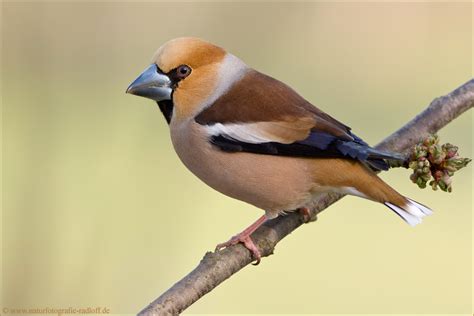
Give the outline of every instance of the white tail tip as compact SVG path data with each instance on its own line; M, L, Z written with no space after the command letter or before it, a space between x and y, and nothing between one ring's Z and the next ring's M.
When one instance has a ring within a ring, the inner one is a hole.
M402 207L393 204L389 202L383 203L396 213L405 221L410 225L414 226L422 222L422 218L428 215L432 215L432 210L427 207L412 200L407 198L407 204Z

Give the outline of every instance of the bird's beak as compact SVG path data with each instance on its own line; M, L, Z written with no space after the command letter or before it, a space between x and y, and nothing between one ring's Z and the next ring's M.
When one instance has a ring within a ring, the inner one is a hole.
M171 100L172 89L171 86L172 83L168 76L160 72L155 64L152 64L135 79L130 85L125 92L131 94L148 98L156 101Z

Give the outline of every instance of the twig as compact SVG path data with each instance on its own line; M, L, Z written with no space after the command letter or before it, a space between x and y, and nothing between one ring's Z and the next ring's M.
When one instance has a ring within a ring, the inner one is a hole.
M137 315L141 316L162 315L177 315L235 273L253 261L249 251L243 245L238 244L215 253L207 252L197 267L150 304ZM447 95L436 99L421 113L397 131L378 144L375 148L394 152L405 153L421 139L429 134L436 132L474 105L474 78ZM263 257L271 255L277 243L305 222L303 216L296 211L285 216L281 216L267 222L253 234L252 238L259 249ZM344 196L337 194L326 194L319 199L311 209L311 218L316 220L316 215Z

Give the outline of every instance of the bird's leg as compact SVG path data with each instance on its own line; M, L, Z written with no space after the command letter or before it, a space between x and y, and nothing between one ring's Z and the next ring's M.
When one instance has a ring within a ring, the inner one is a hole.
M261 255L258 249L252 240L250 235L258 229L267 219L266 214L259 218L259 219L244 230L235 236L234 236L228 241L224 243L218 244L215 249L216 252L224 248L234 245L238 243L243 243L246 248L250 251L253 257L256 261L255 265L259 264L261 257Z

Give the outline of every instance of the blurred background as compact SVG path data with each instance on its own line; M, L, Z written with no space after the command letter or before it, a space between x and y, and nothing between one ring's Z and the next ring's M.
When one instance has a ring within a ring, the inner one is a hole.
M3 307L16 308L107 306L112 313L136 313L192 269L204 254L254 221L262 212L254 207L226 197L204 185L183 166L172 149L166 123L154 102L124 94L127 86L147 66L154 51L167 40L180 36L199 36L227 49L255 68L289 84L310 101L348 125L370 144L376 144L424 109L435 97L446 94L472 77L472 3L228 3L23 3L7 2L2 4L3 187L2 258ZM277 246L275 254L256 267L247 267L188 309L186 313L472 313L472 165L454 176L454 190L451 194L419 189L409 181L409 170L397 169L381 176L406 196L432 207L436 213L412 229L384 206L349 196L322 213L317 221L297 230ZM472 112L467 112L440 132L441 140L459 145L462 156L472 157Z

